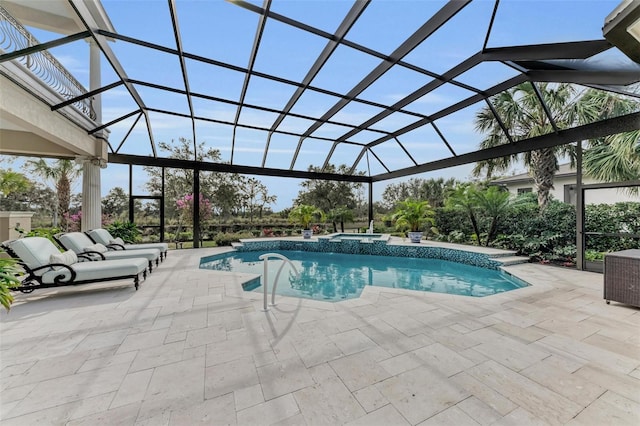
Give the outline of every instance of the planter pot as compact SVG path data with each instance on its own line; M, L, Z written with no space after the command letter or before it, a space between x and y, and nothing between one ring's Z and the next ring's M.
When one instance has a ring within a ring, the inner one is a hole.
M409 238L412 243L420 243L420 242L422 238L423 232L409 232L408 234Z
M585 268L587 271L603 273L604 271L604 262L602 261L585 261Z
M302 232L303 238L306 239L310 239L313 234L313 231L310 229L303 229Z

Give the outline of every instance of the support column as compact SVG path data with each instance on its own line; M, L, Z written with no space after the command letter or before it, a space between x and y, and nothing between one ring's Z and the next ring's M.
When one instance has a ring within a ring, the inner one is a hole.
M106 152L104 148L106 137L102 131L96 135L96 147L94 157L88 158L79 158L83 165L82 202L82 209L81 230L84 231L101 227L101 173L100 171L101 167L106 167ZM89 63L90 67L89 86L90 91L100 88L101 84L101 71L100 66L101 54L100 50L95 41L89 40ZM95 115L95 123L102 123L101 95L99 94L93 97L91 101L91 105Z
M585 242L584 227L584 193L582 181L582 141L578 141L576 148L576 184L575 188L576 192L576 265L578 270L585 270L584 255Z
M101 227L101 177L100 170L101 160L96 158L83 160L82 206L81 230L86 231L92 229Z
M193 182L193 248L200 248L200 211L199 213L200 205L199 201L200 195L200 172L198 167L196 167L193 172L194 179Z
M100 66L101 52L95 41L91 40L89 41L90 53L90 75L89 77L90 91L98 89L101 87L101 71ZM92 102L91 104L96 116L95 121L102 124L102 122L101 94L97 94L92 98Z
M373 201L373 182L369 182L368 187L368 215L369 223L374 220Z

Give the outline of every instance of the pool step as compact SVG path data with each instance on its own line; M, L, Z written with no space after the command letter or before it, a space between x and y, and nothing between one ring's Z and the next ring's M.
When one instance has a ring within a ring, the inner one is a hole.
M504 266L516 265L517 264L528 263L530 259L526 256L504 256L500 257L493 257L492 260L499 262Z
M498 253L493 253L489 254L489 257L493 259L494 258L495 258L516 257L517 253L516 251L510 251L502 250Z

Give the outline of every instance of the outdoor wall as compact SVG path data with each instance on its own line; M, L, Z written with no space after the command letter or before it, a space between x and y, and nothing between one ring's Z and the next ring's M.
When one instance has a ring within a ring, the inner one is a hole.
M31 219L34 214L33 212L15 211L0 211L0 242L18 238L21 235L14 229L18 226L23 229L25 234L31 230Z
M618 189L613 188L609 189L597 189L585 191L585 204L613 204L619 202L640 202L640 195L636 194L631 194L623 189ZM575 188L576 181L575 177L557 177L554 180L554 187L550 192L554 199L565 202L570 201L565 198L565 186L569 185ZM507 184L507 188L512 194L517 195L519 189L531 188L532 191L536 191L533 182L523 182L521 183L511 183ZM583 180L583 185L598 183L600 182L586 176ZM569 200L575 205L575 189Z

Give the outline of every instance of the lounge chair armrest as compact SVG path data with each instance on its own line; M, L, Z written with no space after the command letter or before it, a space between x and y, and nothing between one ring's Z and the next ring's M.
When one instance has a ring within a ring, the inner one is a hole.
M101 253L96 251L92 251L88 250L90 251L85 251L78 255L79 258L81 258L92 261L95 260L106 260L106 257Z
M108 244L107 247L108 248L112 250L125 250L125 246L117 243L110 243L112 244Z
M68 265L61 263L53 263L45 265L36 268L30 269L31 275L35 275L35 272L44 269L59 268L67 269L70 273L70 276L66 278L64 274L60 274L54 278L54 283L59 284L71 282L75 281L77 275L74 269ZM63 272L59 269L58 269L57 272Z

